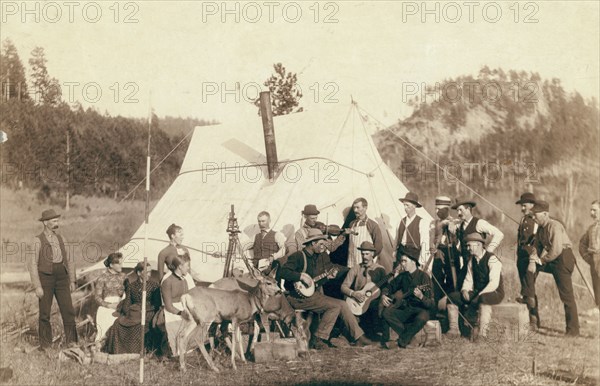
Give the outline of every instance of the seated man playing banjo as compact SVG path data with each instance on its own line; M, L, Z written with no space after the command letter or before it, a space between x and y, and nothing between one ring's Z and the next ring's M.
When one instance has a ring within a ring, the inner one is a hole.
M319 350L329 347L335 347L329 340L331 332L338 316L341 314L344 324L351 336L354 344L363 346L374 343L365 337L355 318L343 300L329 297L318 290L314 291L315 285L321 279L325 277L330 279L336 277L337 269L332 264L326 251L326 236L318 229L310 229L304 243L304 248L300 251L293 253L279 270L277 274L277 280L284 279L287 292L286 298L294 309L299 309L316 312L322 315L321 320L309 343L309 347Z
M363 241L358 249L362 258L362 263L351 268L341 286L341 291L346 297L346 301L352 313L358 317L362 326L372 331L373 335L377 332L379 325L378 309L377 305L381 287L387 283L391 276L386 275L384 267L375 262L375 257L376 250L374 244L368 241Z

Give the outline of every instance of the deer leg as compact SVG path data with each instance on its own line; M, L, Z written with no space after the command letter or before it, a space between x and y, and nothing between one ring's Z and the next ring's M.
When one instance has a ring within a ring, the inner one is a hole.
M233 331L232 335L231 352L231 359L234 370L237 370L236 364L235 364L236 344L237 330L238 326L238 322L234 320L232 322Z
M194 333L197 326L195 322L191 320L190 321L182 320L182 323L178 332L176 340L177 353L179 356L180 370L186 372L185 356L187 349L188 343L190 336Z
M207 362L210 368L214 371L218 373L219 373L219 369L217 368L212 360L212 359L206 350L204 343L206 339L207 334L207 330L206 325L201 325L200 328L200 337L198 337L198 333L194 336L202 354Z
M267 341L268 342L270 342L270 321L268 317L268 314L264 313L260 313L259 317L262 325L264 328L266 333Z
M243 362L245 363L246 361L245 354L243 350L243 342L241 330L239 327L239 323L238 325L237 331L237 335L236 339L238 340L239 352L240 355Z

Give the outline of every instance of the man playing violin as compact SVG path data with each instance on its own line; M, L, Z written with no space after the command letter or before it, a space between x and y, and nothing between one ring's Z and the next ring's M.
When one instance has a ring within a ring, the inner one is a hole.
M389 341L389 326L399 335L397 343L400 348L406 348L412 339L424 326L429 319L431 310L434 306L434 302L431 278L419 268L420 250L414 247L408 246L403 249L400 262L404 271L394 278L382 291L380 306L384 323L384 330L380 346L387 349L387 341Z
M335 347L329 340L331 332L338 317L341 313L342 320L354 343L361 346L372 344L370 340L365 337L363 331L359 326L356 319L344 301L327 296L317 289L311 297L303 297L296 291L294 283L300 281L310 287L313 283L313 277L318 276L331 269L333 265L326 251L326 245L327 237L318 229L309 229L303 249L290 255L285 263L277 273L278 280L285 279L286 298L294 309L300 309L321 314L321 320L309 343L309 347L320 350L329 347ZM335 277L337 273L335 269L326 277L330 279Z

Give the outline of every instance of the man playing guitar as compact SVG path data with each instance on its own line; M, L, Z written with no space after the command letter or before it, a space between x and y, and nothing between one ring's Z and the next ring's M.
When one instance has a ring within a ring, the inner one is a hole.
M376 284L379 284L386 276L384 267L374 261L376 250L374 244L368 241L363 241L358 249L362 258L362 263L351 268L341 286L341 291L347 298L347 303L357 307L353 310L353 314L358 316L362 325L371 329L375 333L379 328L379 318L377 315L377 302L373 301L377 298L379 293Z
M305 240L303 249L290 255L287 261L277 273L278 279L285 279L286 298L294 309L301 309L307 311L312 311L322 315L321 320L309 343L310 348L323 349L329 347L335 347L329 340L330 334L339 314L354 343L361 346L372 344L373 342L366 338L363 331L359 326L355 318L344 301L323 295L322 291L315 291L313 295L309 297L301 296L295 289L294 282L301 281L307 286L311 286L314 278L331 268L332 264L326 251L326 236L318 229L308 229L308 234ZM331 273L327 278L334 278L336 273Z

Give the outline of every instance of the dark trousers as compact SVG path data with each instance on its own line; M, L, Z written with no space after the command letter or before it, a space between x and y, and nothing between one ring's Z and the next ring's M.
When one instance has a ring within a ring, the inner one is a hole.
M532 273L528 271L529 259L529 254L525 251L521 249L517 249L517 267L521 288L521 294L528 308L530 316L530 321L532 316L536 318L539 326L539 317L537 297L535 291L535 284L539 271ZM533 298L533 301L529 300Z
M572 273L574 269L575 262L575 258L571 249L564 249L556 259L539 267L538 270L552 274L558 289L560 298L564 305L566 324L566 334L579 334L579 324L577 308L572 283Z
M397 308L392 305L384 309L382 314L383 324L383 329L382 342L386 342L389 341L389 326L399 335L399 344L407 345L412 339L424 326L431 316L429 310L418 307L410 306L406 306L401 308Z
M454 286L454 282L452 274L452 266L453 264L457 278L460 272L460 263L459 252L455 249L450 253L454 259L451 262L447 247L440 245L438 249L441 258L435 257L433 264L432 271L433 276L435 279L433 285L435 303L448 294L455 291L457 287Z
M56 296L57 301L63 322L64 330L63 343L78 342L75 319L75 313L72 302L70 288L70 281L69 276L65 267L62 263L54 263L52 273L53 274L39 273L40 280L44 294L39 301L39 338L41 347L45 348L51 345L52 341L52 331L50 322L53 299Z
M597 306L600 307L600 253L593 253L586 261L590 266L590 271L591 275L595 301Z
M479 295L474 297L474 293L470 290L470 301L465 301L460 292L454 292L449 295L449 298L453 304L459 307L459 308L470 325L474 327L478 327L478 313L480 304L491 305L500 304L504 297L504 293L501 289L496 291Z

